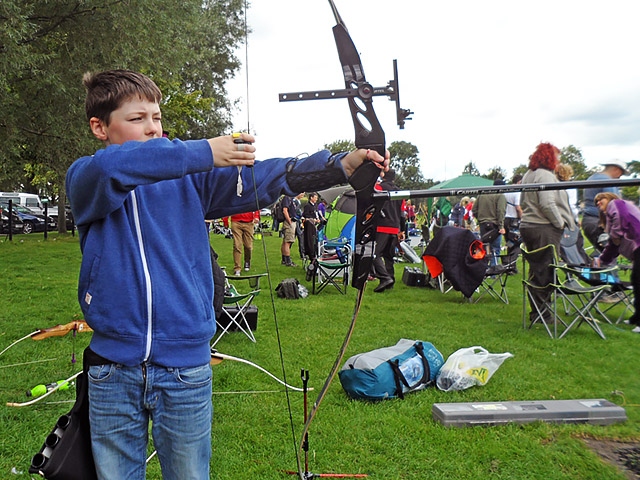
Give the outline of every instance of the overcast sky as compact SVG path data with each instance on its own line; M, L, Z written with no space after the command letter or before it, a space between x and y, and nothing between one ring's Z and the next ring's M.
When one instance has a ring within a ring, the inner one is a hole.
M640 159L640 76L638 19L640 4L637 0L538 0L534 2L511 0L334 0L337 8L359 52L367 79L374 87L384 87L393 76L392 61L397 58L401 105L415 112L402 131L395 124L395 105L385 97L374 97L374 107L386 133L387 143L404 140L418 147L424 178L442 181L460 175L465 165L472 161L483 174L498 165L510 176L514 167L525 164L538 143L545 140L561 148L572 144L580 149L589 168L614 157L627 161ZM345 88L331 28L336 24L327 0L254 0L249 8L248 81L246 76L244 47L238 53L244 68L229 86L229 94L240 101L234 127L255 132L258 159L313 153L332 141L355 138L347 101L343 99L279 103L277 93Z

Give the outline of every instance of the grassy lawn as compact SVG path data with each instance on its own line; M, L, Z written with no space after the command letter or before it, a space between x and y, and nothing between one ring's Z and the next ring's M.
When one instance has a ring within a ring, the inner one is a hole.
M429 341L446 357L461 347L479 345L493 352L510 352L515 356L505 362L486 386L448 394L433 387L398 400L373 403L350 401L336 378L310 430L310 472L366 473L377 479L627 479L585 445L587 439L634 441L640 440L640 385L636 358L640 337L624 325L602 325L607 340L602 340L585 324L561 340L552 340L540 326L528 331L522 328L522 286L518 274L508 281L509 305L484 296L478 304L465 301L460 293L408 287L400 282L405 264L396 264L397 283L394 289L377 295L369 285L347 356L394 344L401 338ZM257 300L259 315L255 345L239 332L226 335L217 346L221 352L248 359L282 377L281 352L288 382L301 387L300 369L310 370L310 386L319 391L333 362L353 314L355 291L342 296L333 288L297 301L274 298L269 293L283 278L294 277L311 289L302 269L281 266L278 236L265 236L265 244L256 241L251 273L265 272L265 249L272 277L261 282L263 289ZM291 425L299 436L303 421L303 395L292 391L287 397L280 386L258 370L236 362L227 361L213 367L214 402L212 479L292 479L283 470L296 470L296 450ZM41 235L16 236L11 243L0 237L0 350L35 330L82 318L75 294L80 258L78 237L52 235L44 242ZM66 378L82 367L71 362L72 354L79 355L91 339L89 332L37 341L27 339L0 356L0 479L26 478L31 456L37 452L59 415L69 411L75 391L57 392L31 407L9 408L5 402L26 401L25 391L33 386ZM604 398L626 407L628 422L611 426L535 424L448 429L431 419L432 403L563 399ZM220 264L232 268L232 240L213 234L210 241L220 255ZM162 478L156 457L149 464L148 478ZM316 392L310 392L311 405Z

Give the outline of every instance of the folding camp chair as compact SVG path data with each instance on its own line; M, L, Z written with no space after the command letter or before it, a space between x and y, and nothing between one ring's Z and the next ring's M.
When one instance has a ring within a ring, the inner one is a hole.
M588 266L591 264L591 260L586 251L582 248L583 242L581 238L582 234L579 227L572 230L565 228L561 239L560 258L570 266Z
M618 272L624 271L626 266L622 265L612 265L612 266L596 268L590 267L577 267L579 278L587 284L595 286L605 285L609 287L610 295L599 295L598 302L604 302L597 305L598 313L610 323L619 323L623 320L628 310L633 312L633 285L628 281L622 281ZM614 309L619 306L624 307L620 312L615 322L611 321L607 316L612 314Z
M225 276L225 292L223 308L223 314L220 318L216 319L219 334L211 346L214 347L227 332L234 331L242 331L254 344L256 340L252 330L256 328L257 316L257 308L252 303L254 299L260 292L259 282L262 277L266 276L266 273L260 274L241 276ZM242 281L248 282L249 291L244 293L240 292L235 284Z
M619 304L624 307L617 319L616 323L621 322L627 311L633 310L633 303L632 294L633 288L631 283L620 280L619 272L626 269L627 265L617 265L595 269L591 267L591 259L582 247L580 228L573 230L565 229L561 241L560 257L576 271L572 272L582 281L592 286L608 285L612 294L608 295L601 294L597 297L599 302L606 302L606 307L596 306L597 311L608 321L607 313L613 311Z
M593 314L594 310L606 318L598 308L597 303L601 295L610 290L607 285L592 286L580 281L579 274L580 270L570 266L560 264L556 255L556 250L552 244L533 251L522 249L523 261L523 328L527 328L527 300L532 310L529 316L529 328L538 323L543 325L548 334L553 338L562 338L571 330L577 328L584 323L588 324L602 339L606 338ZM548 280L544 285L534 283L531 279L527 278L527 263L529 268L537 270L539 274L547 274ZM558 303L563 305L563 309L558 310ZM558 329L559 325L563 331L559 334Z
M506 287L509 276L517 273L517 256L501 255L498 258L502 263L488 267L481 285L478 287L476 296L470 299L474 304L486 295L509 305L509 301Z
M555 313L555 299L553 295L545 296L552 291L555 278L555 270L553 266L555 262L555 248L552 244L535 250L529 251L521 245L522 261L522 271L523 301L522 314L523 328L531 328L536 324L541 324L552 339L557 337L557 325L558 319ZM528 264L531 270L535 269L540 273L547 273L547 280L543 283L534 283L533 279L528 278ZM531 307L531 312L527 314L527 304ZM565 329L567 324L563 323ZM553 325L551 329L549 324Z
M309 266L308 274L312 277L312 294L318 294L329 285L333 285L341 294L346 294L348 285L351 262L351 246L348 238L338 238L331 240L325 240L320 243L318 256L313 265Z
M594 314L595 312L608 323L611 323L603 311L599 308L598 303L599 299L605 294L611 292L609 284L591 284L584 279L581 275L583 268L579 267L578 268L566 265L557 265L557 269L565 274L566 278L558 287L558 291L565 306L565 314L575 315L574 317L560 337L561 338L571 330L578 327L584 323L590 326L601 338L606 339Z

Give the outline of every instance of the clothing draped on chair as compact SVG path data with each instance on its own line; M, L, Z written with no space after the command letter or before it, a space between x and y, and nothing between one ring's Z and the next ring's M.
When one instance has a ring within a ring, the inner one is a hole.
M461 291L464 296L469 298L483 281L487 268L487 263L485 259L486 253L482 244L471 231L467 229L449 226L445 226L437 232L424 251L423 258L433 278L438 277L442 271L455 290Z

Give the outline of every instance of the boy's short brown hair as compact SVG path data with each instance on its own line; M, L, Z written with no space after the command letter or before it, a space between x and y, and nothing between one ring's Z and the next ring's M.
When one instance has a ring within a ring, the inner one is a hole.
M145 75L134 71L117 69L95 73L88 72L83 75L83 83L87 91L85 103L85 109L88 121L94 116L109 125L111 112L120 107L123 102L133 98L140 98L152 102L161 103L162 93L155 83Z

